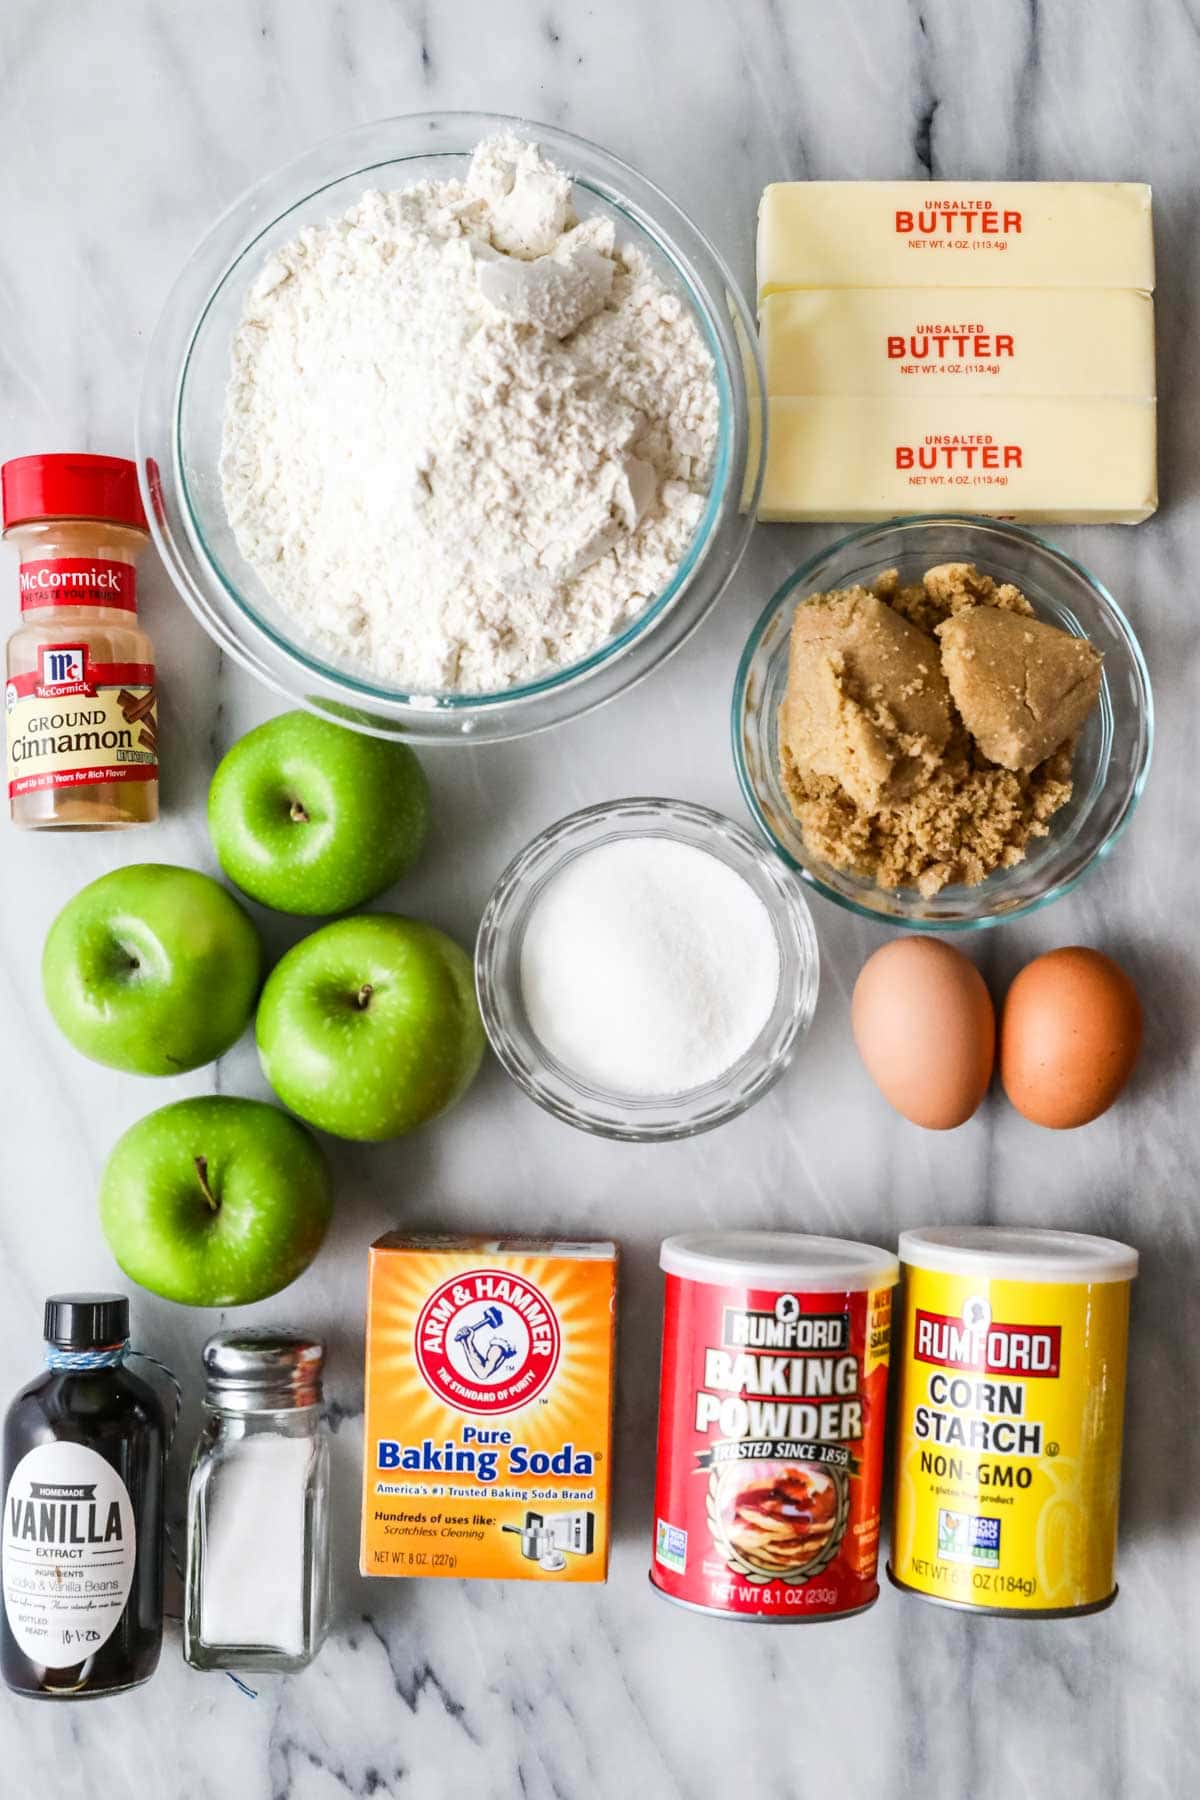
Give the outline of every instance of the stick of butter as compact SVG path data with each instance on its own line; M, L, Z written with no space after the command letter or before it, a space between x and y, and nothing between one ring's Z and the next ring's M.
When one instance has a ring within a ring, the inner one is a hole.
M790 182L768 185L760 203L758 234L758 298L790 288L941 286L1117 288L1154 289L1154 267L1150 188L1140 183L1099 183L906 181L898 182Z
M963 512L1033 522L1135 523L1149 516L1156 508L1156 409L1153 399L1046 398L958 393L943 397L775 396L768 399L768 460L758 517L765 521L864 521L929 512Z
M1153 299L1137 289L866 289L802 289L768 295L760 307L761 339L768 395L794 397L824 394L912 399L959 394L1150 398L1156 393Z

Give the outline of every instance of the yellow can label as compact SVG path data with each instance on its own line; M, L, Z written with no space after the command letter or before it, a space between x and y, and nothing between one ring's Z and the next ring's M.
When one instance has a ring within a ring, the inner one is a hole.
M903 1326L900 1338L900 1387L891 1573L897 1582L937 1598L984 1608L1035 1612L1086 1607L1105 1602L1114 1591L1130 1283L1063 1284L996 1280L906 1266Z

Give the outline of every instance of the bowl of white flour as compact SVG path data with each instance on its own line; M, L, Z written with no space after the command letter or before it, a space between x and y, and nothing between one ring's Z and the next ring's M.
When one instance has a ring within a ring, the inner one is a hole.
M440 114L377 122L327 142L256 186L215 225L174 288L151 346L139 417L138 451L156 543L180 591L217 643L281 694L367 731L433 739L514 737L581 714L634 684L682 643L718 598L738 564L752 525L762 452L761 389L751 316L723 262L694 225L646 180L596 147L550 128L490 115Z

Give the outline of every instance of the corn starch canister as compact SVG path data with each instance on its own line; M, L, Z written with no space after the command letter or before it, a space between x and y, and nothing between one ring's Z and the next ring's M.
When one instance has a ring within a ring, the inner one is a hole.
M745 1619L795 1623L858 1613L876 1600L881 1484L892 1291L899 1267L891 1252L852 1242L778 1232L673 1236L662 1246L665 1298L652 1582L665 1596L695 1609Z
M893 1538L889 1575L896 1585L946 1604L994 1613L1051 1616L1099 1610L1115 1597L1115 1567L1130 1284L1137 1271L1137 1252L1112 1240L1058 1231L980 1227L907 1231L899 1239L904 1278Z

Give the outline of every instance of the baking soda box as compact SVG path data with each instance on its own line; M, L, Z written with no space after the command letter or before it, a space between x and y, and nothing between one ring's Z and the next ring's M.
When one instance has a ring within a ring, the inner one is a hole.
M366 1345L365 1456L361 1570L368 1576L438 1576L597 1582L606 1579L609 1543L617 1247L612 1243L388 1234L371 1247Z

